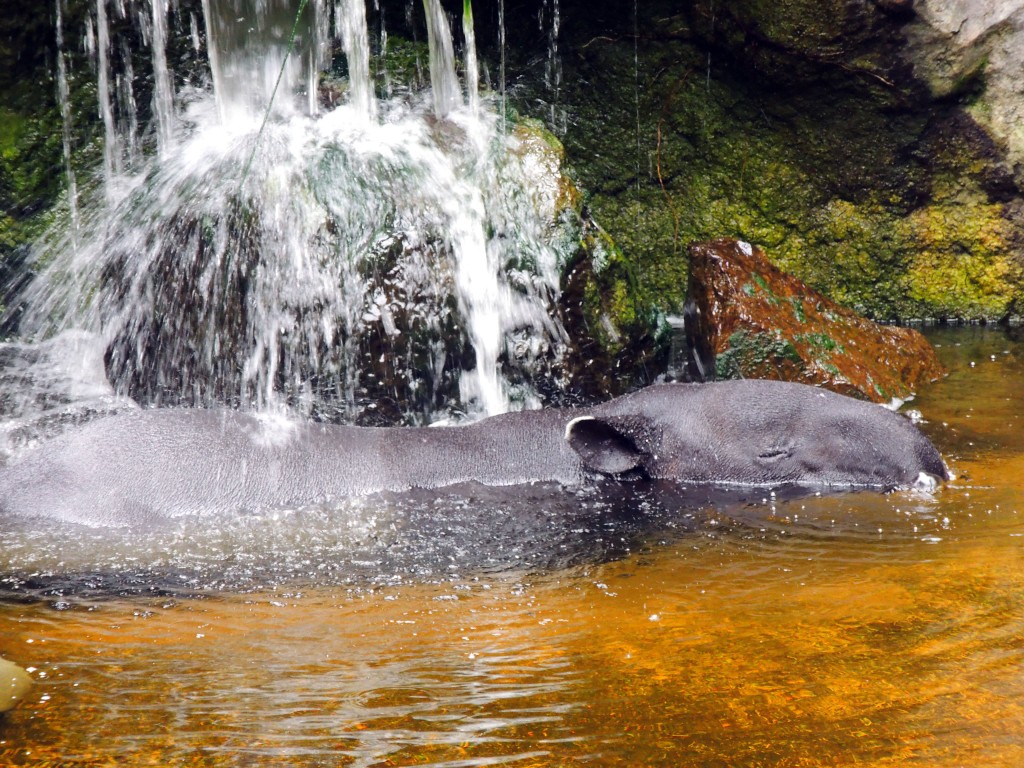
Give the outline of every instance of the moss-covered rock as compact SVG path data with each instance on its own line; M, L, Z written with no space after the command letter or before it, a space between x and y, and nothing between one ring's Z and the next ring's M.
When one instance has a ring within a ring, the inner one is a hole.
M1003 317L1013 309L1020 291L1021 269L1013 253L1013 226L1002 214L1003 206L969 201L962 205L929 205L914 212L901 223L907 240L915 249L907 275L907 286L910 297L929 309L931 314L944 318L961 316L991 318Z
M39 236L52 219L54 206L62 190L61 140L59 131L54 135L52 111L43 110L38 114L24 114L13 109L0 107L0 338L4 335L5 300L12 282L16 281L26 256L29 244Z
M635 267L607 233L584 211L581 221L581 234L579 251L565 272L559 306L560 317L569 334L569 352L566 364L566 374L572 390L587 396L602 397L619 394L642 383L649 383L665 370L668 356L669 329L664 316L638 281Z
M1024 4L1018 0L962 0L952 3L947 0L917 0L914 4L914 16L906 28L907 43L902 52L915 75L936 99L958 100L975 120L1001 145L1012 166L1019 167L1024 158L1024 101L1021 97L1020 80L1020 63L1024 54ZM1024 178L1019 169L1016 175L1019 184Z
M23 0L10 0L0 20L0 338L11 330L4 321L4 301L16 282L24 278L24 265L30 244L59 216L68 216L69 208L64 141L64 121L58 99L56 59L58 52L56 26L51 7ZM78 177L80 190L90 185L91 171L102 149L97 137L96 92L92 76L92 60L85 42L90 7L88 3L62 3L65 71L70 87L68 138L72 166Z
M524 117L512 111L508 114L514 157L539 170L530 175L545 182L536 188L534 205L552 222L552 234L561 241L555 244L560 253L571 254L563 266L561 292L556 310L568 336L568 351L562 363L561 377L570 390L582 396L602 397L623 392L639 383L650 382L665 369L668 352L668 328L663 314L652 300L652 291L639 283L637 268L588 210L585 196L565 166L565 150L561 141L538 120ZM542 189L548 183L554 183L554 189ZM563 241L571 235L576 242Z
M762 250L744 242L725 238L689 246L691 268L689 277L685 327L688 378L699 381L714 378L753 378L786 380L821 386L855 397L884 402L894 397L905 398L921 385L939 378L944 372L933 349L919 332L908 327L880 326L835 303L773 266Z
M748 0L729 4L694 2L682 11L656 7L638 21L642 36L590 36L567 62L565 97L574 116L564 140L595 218L612 234L648 299L665 312L680 312L684 295L687 243L730 235L764 246L777 265L843 304L878 319L940 318L1001 319L1017 311L1021 289L1021 194L999 148L957 99L936 100L916 82L898 54L907 9L904 4L765 2Z
M997 108L1013 101L1013 2L998 3L1001 14L988 29L976 13L966 22L976 46L968 50L947 34L954 15L940 1L760 0L622 3L611 0L562 0L558 68L548 61L553 33L538 34L534 10L551 8L537 1L504 18L510 48L486 50L496 40L497 9L476 7L477 39L490 55L490 83L497 85L498 55L507 56L507 93L524 115L568 114L562 139L578 185L566 184L560 194L560 211L577 221L583 248L566 278L567 306L578 302L580 327L596 335L586 357L614 364L629 350L658 338L665 314L681 311L685 295L688 242L732 235L766 247L775 263L829 296L874 318L1002 318L1019 311L1024 221L1020 174L1005 157L1020 130L1015 111ZM50 10L24 0L14 0L0 26L0 199L0 280L41 225L39 215L59 198L62 174L61 117L56 105L54 21ZM393 95L399 82L417 88L427 83L426 46L403 1L375 3L370 22L387 49L375 51L374 66L381 95ZM95 93L87 84L93 63L82 40L94 3L63 3L69 76L73 79L72 155L82 172L96 160L99 145ZM200 85L206 75L201 55L196 57L190 19L201 17L200 2L175 3L169 51L178 80ZM149 65L114 58L120 78L132 72L141 123L150 102ZM932 68L907 57L908 43L937 54ZM346 73L341 65L325 90L325 98L340 98ZM597 221L617 247L604 247ZM448 12L461 13L461 3L447 2ZM539 131L527 141L549 141Z

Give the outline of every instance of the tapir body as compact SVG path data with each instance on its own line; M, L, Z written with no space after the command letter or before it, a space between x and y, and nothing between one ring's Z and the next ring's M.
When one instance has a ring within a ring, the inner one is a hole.
M878 406L803 385L760 380L653 386L591 408L526 411L494 416L466 426L373 428L288 422L227 410L141 409L97 420L40 446L0 471L0 510L7 514L34 515L94 525L122 525L205 511L246 510L317 504L375 492L442 487L472 481L488 485L513 485L545 480L576 485L592 475L649 477L704 484L773 485L793 484L829 488L890 488L948 479L943 461L928 439L906 418Z

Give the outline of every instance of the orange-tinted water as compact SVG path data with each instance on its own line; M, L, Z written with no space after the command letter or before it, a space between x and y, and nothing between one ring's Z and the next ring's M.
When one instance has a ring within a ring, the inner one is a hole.
M1019 424L1024 404L1024 345L997 331L972 329L931 334L952 374L911 403L960 478L933 496L858 494L751 503L706 514L680 529L660 525L622 549L552 567L459 568L452 577L320 583L314 574L246 592L206 590L206 597L92 595L0 602L0 655L31 669L36 682L28 698L0 720L0 765L453 766L741 766L957 765L1018 766L1024 763L1024 440Z

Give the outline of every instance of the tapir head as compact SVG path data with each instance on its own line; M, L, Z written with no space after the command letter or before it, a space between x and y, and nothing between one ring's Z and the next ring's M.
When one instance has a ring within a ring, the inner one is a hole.
M880 406L804 385L765 381L733 381L710 384L657 386L614 400L568 422L564 437L589 471L618 476L633 473L686 482L764 485L787 484L858 487L931 487L948 478L946 467L930 441L907 419Z

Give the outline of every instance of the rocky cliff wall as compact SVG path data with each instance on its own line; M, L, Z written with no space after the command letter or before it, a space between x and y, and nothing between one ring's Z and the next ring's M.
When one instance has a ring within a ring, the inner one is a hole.
M686 4L650 3L587 14L573 2L565 11L562 100L567 116L564 140L594 214L636 266L639 285L669 312L680 306L686 268L685 245L692 241L730 235L764 246L779 265L840 302L879 319L1007 319L1020 312L1023 236L1020 113L1024 106L1022 3L835 0L827 2L741 0L729 4L697 0Z

